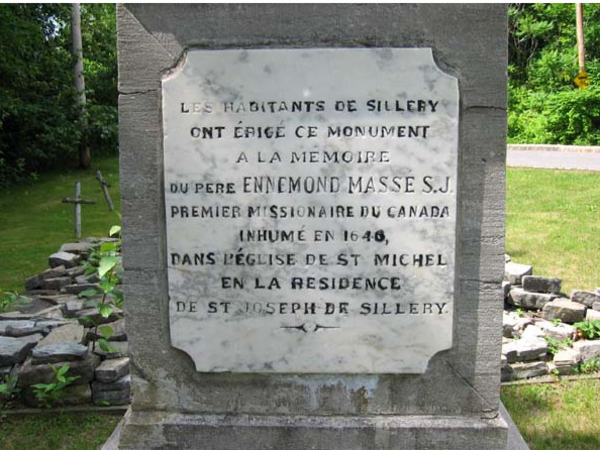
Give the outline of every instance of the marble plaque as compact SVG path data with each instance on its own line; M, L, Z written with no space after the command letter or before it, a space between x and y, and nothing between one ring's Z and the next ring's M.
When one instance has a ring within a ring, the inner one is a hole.
M171 344L189 354L200 372L357 373L423 373L433 355L452 346L453 307L456 247L458 116L459 95L457 79L439 70L429 49L309 49L191 50L163 80L164 164Z

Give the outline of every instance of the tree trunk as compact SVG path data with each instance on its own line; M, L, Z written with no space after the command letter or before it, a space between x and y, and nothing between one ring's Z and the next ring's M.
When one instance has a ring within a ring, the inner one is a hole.
M91 163L91 157L89 148L87 144L87 120L85 115L86 101L83 62L83 55L81 31L80 11L80 7L79 3L72 3L71 23L72 29L72 51L75 58L74 77L75 75L75 87L77 94L76 101L78 106L79 122L81 130L81 138L79 144L79 166L82 168L88 168Z

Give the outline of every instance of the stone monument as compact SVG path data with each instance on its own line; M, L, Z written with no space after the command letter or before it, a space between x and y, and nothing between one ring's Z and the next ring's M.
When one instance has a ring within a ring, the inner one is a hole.
M114 441L119 448L253 449L507 449L507 426L499 411L500 353L503 267L506 71L506 6L496 5L187 5L127 5L118 7L121 170L126 307L132 363L133 403Z

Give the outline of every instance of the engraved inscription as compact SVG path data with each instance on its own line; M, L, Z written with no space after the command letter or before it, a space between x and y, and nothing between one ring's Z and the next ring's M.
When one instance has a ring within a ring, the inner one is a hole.
M284 49L278 50L190 50L182 63L163 78L164 163L171 343L190 355L199 371L310 373L422 373L433 354L452 346L456 225L458 136L458 82L435 65L430 49Z

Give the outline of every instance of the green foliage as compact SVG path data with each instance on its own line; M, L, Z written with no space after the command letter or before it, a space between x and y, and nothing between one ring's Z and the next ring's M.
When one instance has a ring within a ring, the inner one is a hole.
M20 388L17 387L18 381L18 377L14 376L5 375L3 379L0 383L0 409L10 408L13 400L17 397L20 392Z
M592 340L600 337L600 320L589 320L591 321L578 322L573 325L581 334L584 338Z
M0 313L6 312L10 310L16 306L23 304L29 301L28 297L20 295L15 291L5 291L0 294Z
M508 130L509 142L514 143L581 145L600 145L600 139L600 21L600 5L584 4L586 52L586 68L592 83L585 89L578 89L572 81L579 71L576 45L575 10L573 4L537 4L512 4L509 9L509 99Z
M73 382L79 378L79 376L67 376L66 374L70 369L70 365L66 364L58 368L50 363L49 365L55 374L55 381L51 383L39 383L31 386L37 399L43 406L48 408L53 406L63 398L65 394L65 389L69 386L73 384Z
M70 4L0 4L0 20L3 25L0 29L0 188L16 182L36 181L38 173L53 167L61 167L75 160L81 132L76 122L77 114L73 76L74 59L71 52ZM87 139L93 152L100 150L117 152L117 113L115 21L114 4L82 5L82 25L84 65L88 103L88 122Z
M572 346L572 340L568 338L563 340L556 339L549 336L544 337L548 345L548 353L555 355L557 354L559 350Z
M593 358L581 364L580 365L580 366L575 369L575 372L581 374L591 374L596 373L600 371L600 360L596 359L597 358Z

